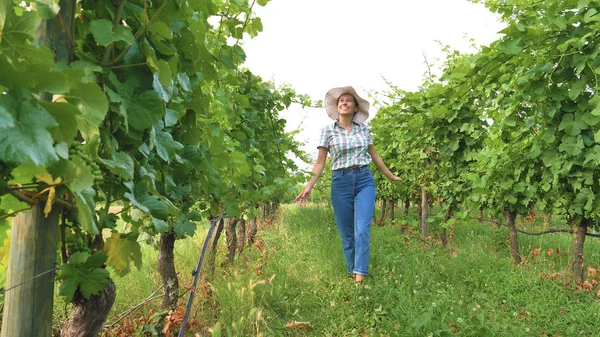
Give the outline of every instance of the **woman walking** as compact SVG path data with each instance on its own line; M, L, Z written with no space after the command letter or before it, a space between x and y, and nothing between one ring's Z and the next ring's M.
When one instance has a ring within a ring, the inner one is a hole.
M325 109L329 117L335 121L323 128L318 146L318 155L312 171L313 176L301 193L295 198L294 202L305 203L324 168L328 153L331 154L332 181L331 186L331 198L337 226L342 240L342 247L348 273L353 276L356 282L360 283L368 274L370 250L370 233L375 201L375 183L369 165L371 161L390 181L402 181L391 173L377 153L373 144L368 126L364 123L369 115L370 103L359 96L351 86L330 89L325 96Z

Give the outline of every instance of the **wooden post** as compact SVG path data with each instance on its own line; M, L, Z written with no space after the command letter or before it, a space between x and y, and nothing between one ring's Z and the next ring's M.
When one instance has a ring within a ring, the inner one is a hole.
M52 325L55 265L56 261L58 237L58 221L60 208L54 207L48 217L44 218L44 203L40 202L29 211L20 213L13 219L11 245L7 276L6 289L14 288L6 292L1 337L15 337L52 336ZM72 0L59 0L60 14L52 19L41 21L36 38L38 44L48 46L55 54L55 61L69 64L72 58L73 45L71 40L73 36L73 21L76 1ZM42 92L39 99L48 101L52 100L52 95Z
M41 203L26 212L20 213L13 219L11 245L6 285L6 289L10 289L6 294L1 335L3 337L52 336L52 326L54 282L57 246L58 209L56 207L45 219L43 209L45 204Z

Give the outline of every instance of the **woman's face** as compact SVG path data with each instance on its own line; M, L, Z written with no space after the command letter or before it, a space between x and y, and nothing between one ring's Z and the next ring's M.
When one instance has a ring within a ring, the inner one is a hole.
M338 102L338 107L337 109L340 116L346 115L350 115L353 116L358 110L354 97L350 94L344 94L339 97Z

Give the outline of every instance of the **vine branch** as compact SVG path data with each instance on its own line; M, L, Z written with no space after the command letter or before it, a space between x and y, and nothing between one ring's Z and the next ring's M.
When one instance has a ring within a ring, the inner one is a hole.
M533 236L537 236L546 234L557 233L566 233L573 234L574 232L573 230L565 229L551 229L540 232L530 232L522 230L517 228L517 231L520 233ZM500 226L507 227L508 227L508 225L499 221L493 220L494 219L478 218L473 218L473 219L481 221L489 222ZM588 233L586 231L585 235L591 237L600 238L600 234Z

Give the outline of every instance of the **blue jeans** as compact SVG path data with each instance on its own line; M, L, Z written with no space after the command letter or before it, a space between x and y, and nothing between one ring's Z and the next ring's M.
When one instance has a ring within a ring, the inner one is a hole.
M370 233L376 195L374 178L368 165L358 168L334 170L332 174L331 197L337 226L341 237L343 252L348 272L368 276L368 270L370 251Z

